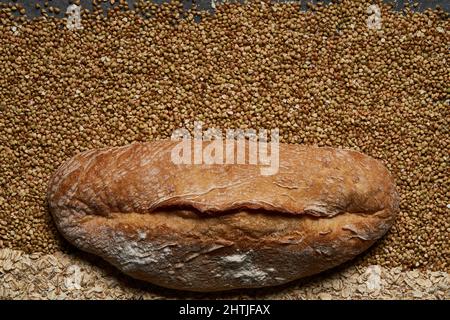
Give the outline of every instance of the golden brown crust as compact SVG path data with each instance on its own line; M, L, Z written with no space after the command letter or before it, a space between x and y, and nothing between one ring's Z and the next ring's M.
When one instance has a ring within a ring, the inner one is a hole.
M171 151L177 143L169 140L143 144L138 143L123 147L89 151L76 156L63 165L55 174L50 182L49 197L50 203L63 207L69 204L77 206L88 214L107 215L112 212L128 212L147 213L166 206L188 206L205 213L214 214L229 210L247 208L269 210L294 214L306 213L318 216L332 216L341 212L374 213L388 207L395 207L393 193L395 191L387 170L376 160L357 152L339 149L310 147L282 144L280 148L280 168L276 175L266 176L260 174L261 165L174 165L171 160ZM74 205L74 198L79 202Z
M200 291L212 291L246 287L257 287L280 284L327 269L350 259L367 248L388 230L398 209L398 199L393 182L385 168L376 160L354 151L280 144L280 168L276 175L262 176L257 165L174 165L170 159L170 153L177 142L160 141L146 144L133 144L125 147L96 150L79 154L64 164L51 179L48 194L49 207L59 229L68 240L82 249L99 255L129 275L167 287Z

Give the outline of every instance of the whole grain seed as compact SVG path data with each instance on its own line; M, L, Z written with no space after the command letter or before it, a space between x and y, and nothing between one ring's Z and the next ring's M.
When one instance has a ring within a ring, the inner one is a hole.
M205 127L232 128L279 128L282 142L349 148L361 151L382 160L395 177L401 197L400 212L394 227L378 244L359 259L360 265L378 264L386 268L402 267L449 271L450 226L448 182L449 146L449 16L441 10L428 10L422 13L393 11L389 5L378 2L382 17L380 30L367 28L367 1L344 0L330 5L313 6L311 11L301 12L299 3L274 3L254 0L245 3L216 3L215 15L193 9L183 13L181 1L158 5L140 0L131 12L125 3L118 0L106 19L101 10L82 11L82 30L67 30L66 20L48 16L32 20L18 20L6 6L0 8L0 246L32 252L52 253L58 250L72 251L60 238L46 208L45 196L48 180L53 171L68 158L86 149L168 138L174 129L187 126L192 129L193 121L202 120ZM346 290L346 296L360 294L357 284L354 292ZM331 287L342 286L336 281Z

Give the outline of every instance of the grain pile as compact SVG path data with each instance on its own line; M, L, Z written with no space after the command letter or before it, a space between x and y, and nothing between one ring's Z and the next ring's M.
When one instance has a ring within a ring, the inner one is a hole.
M47 255L40 253L26 254L21 251L0 248L0 274L3 274L0 283L0 298L13 299L154 299L179 297L179 293L153 286L124 277L111 267L84 259L58 252L53 255ZM238 290L222 293L194 293L184 292L183 297L187 299L319 299L327 300L336 299L450 299L450 274L442 271L426 272L412 271L402 272L400 268L384 268L377 265L359 267L351 266L341 267L339 271L332 274L317 276L311 279L304 279L284 286L255 290Z
M194 121L204 121L204 127L233 128L279 128L282 142L312 144L356 149L382 160L395 176L401 196L401 211L394 227L384 239L360 259L359 265L375 264L387 268L397 267L449 271L450 200L448 191L449 103L449 15L438 10L421 13L395 12L387 5L378 2L381 12L381 29L368 29L367 1L346 0L334 5L314 7L303 13L297 3L271 3L267 1L251 1L245 5L228 3L216 6L215 15L193 9L184 12L180 1L158 6L141 0L131 12L123 0L105 17L98 5L92 13L82 11L82 30L68 30L63 19L55 18L49 10L43 18L28 20L15 13L22 8L2 5L0 14L0 247L50 254L62 249L66 252L73 250L59 238L46 208L45 193L50 174L66 159L81 151L97 147L122 145L135 141L148 141L169 137L175 128L192 127Z

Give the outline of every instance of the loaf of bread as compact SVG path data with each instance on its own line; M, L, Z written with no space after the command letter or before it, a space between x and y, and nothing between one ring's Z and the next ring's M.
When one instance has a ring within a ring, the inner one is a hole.
M272 175L261 175L260 164L174 164L170 153L178 142L169 140L88 151L77 155L62 165L50 179L48 191L48 205L58 229L67 240L80 249L99 256L130 276L169 288L196 291L213 291L278 285L334 267L354 257L369 247L389 229L398 210L398 198L394 183L387 170L379 161L358 152L348 150L284 144L279 145L279 171Z

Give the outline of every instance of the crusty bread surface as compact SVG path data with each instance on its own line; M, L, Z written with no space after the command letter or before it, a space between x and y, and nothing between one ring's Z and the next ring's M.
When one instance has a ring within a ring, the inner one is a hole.
M174 164L171 158L171 150L180 142L164 140L147 143L135 143L127 146L94 150L81 153L64 163L50 179L47 197L50 211L60 232L71 243L82 250L98 255L132 277L170 288L195 291L216 291L232 289L261 287L281 284L329 269L354 257L368 248L390 228L398 210L398 197L393 180L381 162L358 152L348 150L297 145L279 144L279 171L272 175L261 175L261 165L247 164Z

